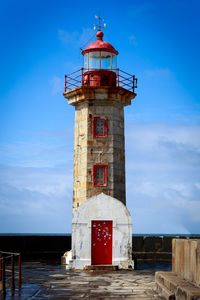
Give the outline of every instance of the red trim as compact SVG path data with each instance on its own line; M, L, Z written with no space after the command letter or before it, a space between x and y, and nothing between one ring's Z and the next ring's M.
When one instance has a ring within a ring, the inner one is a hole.
M119 53L111 44L105 41L101 40L99 40L99 39L89 44L86 48L87 49L82 50L82 54L85 55L87 53L98 51L107 52L114 53L112 54L118 55Z
M107 165L103 164L97 164L93 166L93 185L96 186L107 186ZM104 172L104 176L103 183L96 182L97 170L98 168L102 168Z
M93 119L93 137L96 138L103 138L108 136L108 119L105 117L98 116L94 116ZM96 124L98 119L104 120L104 128L103 132L104 130L103 134L97 134L96 131Z

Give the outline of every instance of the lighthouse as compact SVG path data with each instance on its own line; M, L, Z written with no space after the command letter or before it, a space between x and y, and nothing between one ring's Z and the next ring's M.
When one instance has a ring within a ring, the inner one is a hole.
M65 76L65 90L63 94L69 104L75 106L74 143L74 165L73 190L72 244L70 268L83 269L92 266L112 266L126 269L132 266L132 218L126 206L125 165L124 124L124 107L131 104L132 100L136 97L135 89L137 85L137 80L135 76L121 70L117 67L117 58L118 52L111 44L104 40L104 34L99 23L96 34L96 40L90 43L82 52L84 64L81 69Z

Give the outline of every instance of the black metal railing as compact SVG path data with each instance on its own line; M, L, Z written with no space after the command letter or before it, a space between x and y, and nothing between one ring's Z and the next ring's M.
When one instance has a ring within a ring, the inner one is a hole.
M21 257L20 253L16 253L6 252L0 251L0 295L2 292L2 294L5 299L6 292L6 288L10 286L12 293L12 295L14 295L15 287L15 282L17 278L18 280L18 287L20 288L22 283L21 264ZM15 264L17 264L17 273L15 269L15 268Z
M79 87L82 86L90 86L91 84L91 78L89 83L87 85L84 81L84 75L86 72L97 71L99 70L95 69L88 69L82 68L68 75L65 75L64 88L64 92L66 92ZM116 75L115 86L121 87L134 93L135 93L135 89L137 88L137 84L138 80L135 76L128 73L119 69L113 69L109 71L113 71ZM104 71L108 71L110 70L106 70ZM103 85L106 86L106 84ZM105 70L100 70L103 71Z

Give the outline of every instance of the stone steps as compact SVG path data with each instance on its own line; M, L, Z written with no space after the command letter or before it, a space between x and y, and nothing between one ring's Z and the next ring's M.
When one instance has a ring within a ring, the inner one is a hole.
M106 271L113 271L118 270L118 266L110 265L87 265L89 266L85 266L84 269L86 271L94 270L101 271L99 270Z
M164 299L175 300L200 300L200 287L196 286L189 282L177 276L175 273L171 272L156 272L155 274L155 278L157 291Z

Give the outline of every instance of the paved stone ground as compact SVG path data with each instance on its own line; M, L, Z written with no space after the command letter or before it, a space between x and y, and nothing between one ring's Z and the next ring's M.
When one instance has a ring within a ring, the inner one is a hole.
M10 289L8 286L5 300L6 299L21 300L34 300L51 299L55 300L72 299L93 299L97 300L118 299L139 299L137 300L162 299L155 293L154 271L150 270L144 270L134 271L128 270L126 271L122 270L109 272L101 271L90 271L86 272L80 271L70 271L65 269L65 267L60 265L59 262L50 264L45 262L27 262L23 264L23 284L21 289L19 290L16 283L15 293L13 296Z

